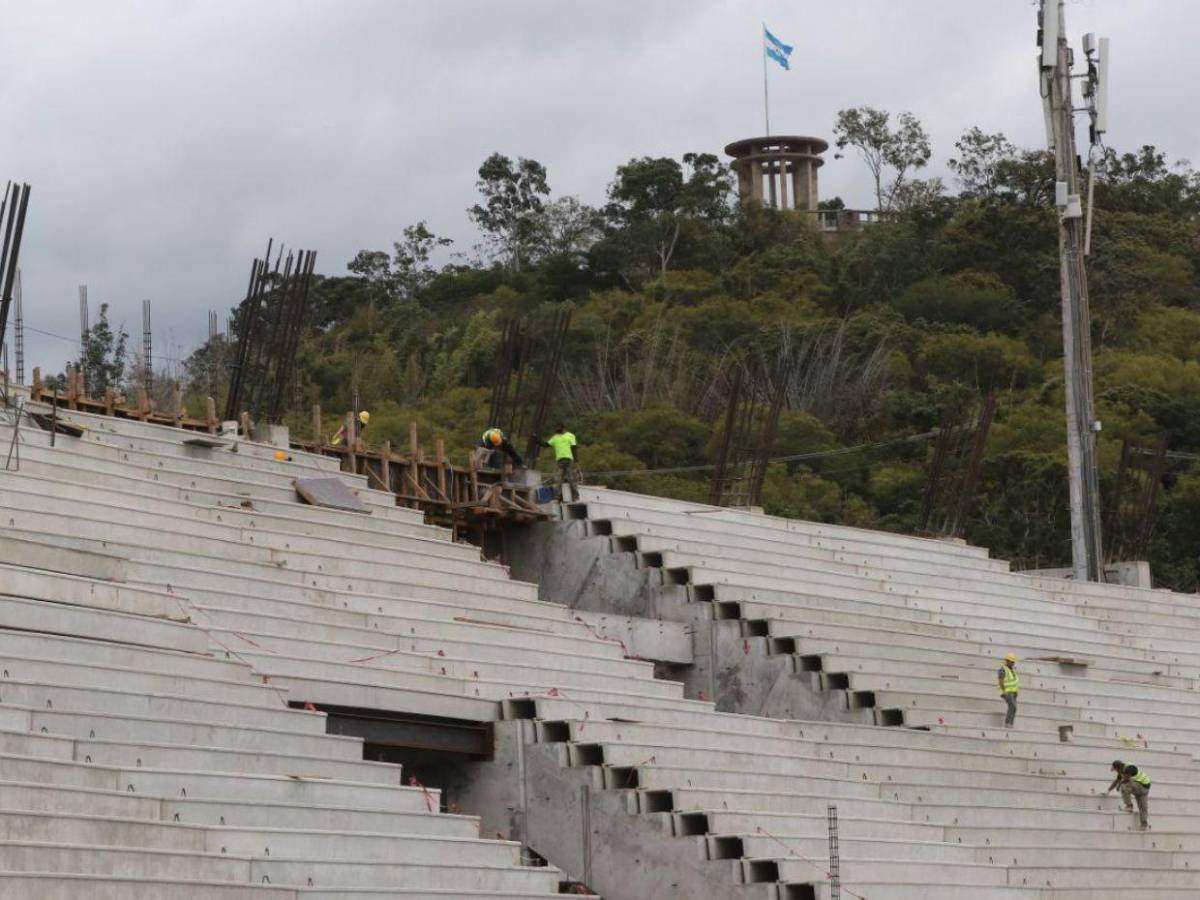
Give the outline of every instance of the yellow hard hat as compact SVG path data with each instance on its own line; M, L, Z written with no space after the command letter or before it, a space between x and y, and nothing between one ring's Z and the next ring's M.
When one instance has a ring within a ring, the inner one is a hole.
M366 424L370 421L370 416L369 412L365 410L359 413L359 419L362 424Z
M274 459L277 461L287 461L288 457L287 453L282 450L277 450L274 454Z
M492 430L489 434L489 439L492 444L499 445L503 442L503 434L498 430Z
M1005 656L1005 661L1009 663L1014 663L1018 661L1018 657L1014 653L1010 653Z

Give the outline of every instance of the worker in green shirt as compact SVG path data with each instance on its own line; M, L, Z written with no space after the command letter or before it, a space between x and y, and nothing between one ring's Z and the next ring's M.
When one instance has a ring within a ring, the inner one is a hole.
M576 436L568 430L564 423L560 423L553 435L543 442L542 446L554 449L557 469L556 496L560 501L565 500L563 492L563 484L564 478L570 486L573 500L578 502L579 494L577 481L578 477L577 461L578 457Z

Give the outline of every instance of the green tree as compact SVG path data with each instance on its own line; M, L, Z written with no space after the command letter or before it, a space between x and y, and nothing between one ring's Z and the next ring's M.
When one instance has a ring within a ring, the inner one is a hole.
M909 171L925 167L932 154L929 137L920 122L909 112L900 113L896 118L896 126L891 126L891 113L868 106L840 110L834 125L834 134L837 147L842 151L847 147L855 148L866 164L873 178L878 210L891 209ZM884 183L889 168L893 173L890 183Z
M1021 341L1000 335L943 334L933 336L923 344L919 358L919 366L924 372L941 380L971 385L984 392L1006 387L1016 388L1026 386L1037 374L1037 362Z
M950 275L933 276L910 285L897 299L896 307L909 321L922 320L927 322L950 323L967 325L981 332L1011 330L1020 323L1020 309L1010 288L994 274L965 271Z
M81 362L88 390L93 395L102 395L110 387L117 391L122 390L126 364L128 334L122 326L114 333L108 319L109 304L100 304L98 321L88 330Z
M631 160L617 169L616 177L608 191L608 202L604 211L612 235L621 239L616 243L624 249L634 265L645 264L647 256L651 259L658 275L665 274L670 267L689 223L711 225L723 222L728 216L731 185L728 169L715 155L704 153L686 153L682 163L670 158L643 158Z
M538 231L538 218L544 208L544 197L549 195L546 168L536 160L520 158L514 163L509 157L495 152L480 165L477 186L483 200L470 208L467 213L484 233L485 240L511 271L519 271L531 253Z
M985 199L994 199L1000 190L998 171L1003 165L1016 157L1017 149L1002 132L990 134L984 132L977 125L963 133L955 145L958 155L948 160L947 165L957 176L962 192L961 196Z

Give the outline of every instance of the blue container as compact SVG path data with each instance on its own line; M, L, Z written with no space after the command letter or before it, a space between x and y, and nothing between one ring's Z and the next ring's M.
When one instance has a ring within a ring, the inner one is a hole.
M546 504L554 501L554 488L551 486L540 486L534 491L535 502L539 504Z

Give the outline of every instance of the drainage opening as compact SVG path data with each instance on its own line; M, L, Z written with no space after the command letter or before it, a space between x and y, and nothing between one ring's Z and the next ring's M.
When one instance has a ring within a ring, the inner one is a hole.
M699 602L710 602L715 600L715 587L712 585L693 585L691 588L691 600Z
M612 552L617 553L624 553L637 552L638 548L638 539L636 535L612 536L611 543Z
M571 503L566 505L564 518L571 520L583 520L587 519L588 508L586 503Z
M654 552L640 554L639 561L639 565L644 568L661 568L663 564L662 553Z
M589 536L610 536L613 532L612 524L610 520L589 521L588 528L588 532Z

